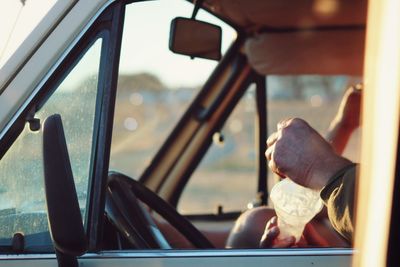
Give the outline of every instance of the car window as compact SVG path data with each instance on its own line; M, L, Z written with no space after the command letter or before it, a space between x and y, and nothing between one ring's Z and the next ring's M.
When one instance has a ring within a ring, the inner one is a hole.
M187 56L175 54L169 50L168 45L171 20L178 16L189 17L193 10L193 6L190 2L173 0L175 1L155 1L134 3L126 6L126 10L121 51L119 76L114 117L114 122L110 161L110 168L124 173L135 179L139 178L163 143L185 110L216 66L218 62L199 58L191 59ZM223 53L235 38L235 31L221 21L201 10L196 18L222 26L223 35L222 51Z
M10 240L15 233L20 232L30 238L26 238L26 250L53 250L48 233L44 187L42 148L42 131L31 131L28 122L17 139L0 161L0 245L10 245ZM62 117L69 154L80 206L83 213L86 209L86 202L94 122L98 75L102 42L101 38L96 40L56 88L54 92L35 115L42 123L48 116L57 113Z
M181 214L207 214L219 212L241 211L246 209L247 205L256 198L257 186L257 158L255 145L256 143L256 113L255 86L252 84L236 106L225 123L221 131L214 134L212 143L206 154L186 185L178 204L178 209Z

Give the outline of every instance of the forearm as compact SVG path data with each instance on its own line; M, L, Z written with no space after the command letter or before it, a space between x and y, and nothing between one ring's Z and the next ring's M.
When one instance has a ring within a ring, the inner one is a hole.
M328 130L328 132L326 136L326 140L329 142L337 154L341 155L343 152L349 140L354 129L348 126L344 125L336 120L333 120Z

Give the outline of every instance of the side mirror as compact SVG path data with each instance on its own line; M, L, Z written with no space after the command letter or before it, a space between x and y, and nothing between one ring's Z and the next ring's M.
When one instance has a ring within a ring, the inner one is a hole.
M221 27L205 22L181 17L177 17L171 21L169 48L172 52L189 56L193 58L198 57L208 59L217 60L221 60L221 50L222 32Z
M45 188L49 226L51 235L56 252L59 266L79 266L76 257L86 252L87 248L87 243L74 182L64 132L60 115L54 114L46 119L43 128L43 149Z

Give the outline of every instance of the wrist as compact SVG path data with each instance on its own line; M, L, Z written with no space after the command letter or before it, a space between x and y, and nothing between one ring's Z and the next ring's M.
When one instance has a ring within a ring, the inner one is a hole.
M317 190L321 190L330 180L332 176L333 176L339 171L347 166L354 164L349 160L343 157L336 155L320 160L313 167L310 177L306 186L313 189Z

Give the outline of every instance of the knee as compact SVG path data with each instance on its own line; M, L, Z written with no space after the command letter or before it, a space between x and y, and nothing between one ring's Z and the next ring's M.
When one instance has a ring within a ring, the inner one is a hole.
M264 230L266 222L276 214L272 208L264 207L259 207L246 211L240 215L236 221L228 237L226 247L229 248L257 248Z

